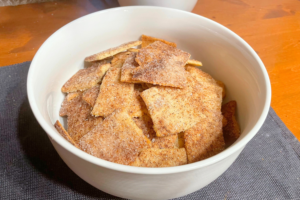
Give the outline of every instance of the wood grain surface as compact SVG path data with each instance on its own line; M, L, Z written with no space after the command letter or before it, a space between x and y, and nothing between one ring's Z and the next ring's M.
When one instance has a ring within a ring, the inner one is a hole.
M264 63L268 71L271 80L272 92L272 106L279 116L296 137L300 140L300 94L300 0L199 0L193 11L195 13L211 19L227 27L239 35L251 45L258 54ZM104 7L114 7L118 5L117 1L91 0L69 0L67 1L61 1L24 5L13 7L0 7L0 66L5 66L31 60L42 43L54 32L64 25L75 19L85 15L99 10Z

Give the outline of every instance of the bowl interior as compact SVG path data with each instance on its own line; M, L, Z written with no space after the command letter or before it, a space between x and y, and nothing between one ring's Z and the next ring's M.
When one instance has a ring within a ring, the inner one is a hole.
M270 103L270 88L268 76L261 61L252 49L242 40L226 28L212 21L197 15L182 11L164 8L150 7L120 7L122 8L111 9L91 14L74 21L57 31L41 46L31 65L28 80L28 96L34 113L41 125L52 138L61 145L71 151L76 151L56 131L52 125L58 118L62 123L63 119L58 114L64 95L60 90L63 84L84 65L83 60L87 56L129 41L138 40L142 34L153 36L177 43L179 48L190 53L193 58L202 61L203 65L202 69L210 74L216 79L225 82L227 95L225 101L236 100L238 105L238 118L241 128L242 134L236 144L248 137L243 144L244 145L254 136L264 120Z

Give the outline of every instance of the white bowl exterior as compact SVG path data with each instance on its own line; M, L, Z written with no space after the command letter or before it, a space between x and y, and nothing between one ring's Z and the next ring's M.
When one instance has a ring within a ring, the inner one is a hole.
M165 200L180 197L191 193L204 187L219 177L222 173L226 171L230 165L234 162L242 150L241 149L232 154L228 157L212 165L197 169L181 173L158 175L144 175L120 172L105 168L99 169L99 166L81 159L60 146L53 139L51 141L56 150L67 165L81 178L95 187L109 194L128 199L141 200Z
M268 75L260 59L248 45L231 31L212 21L200 16L178 10L154 7L124 7L102 11L91 14L74 21L54 33L40 48L31 64L27 83L29 101L34 114L41 125L50 137L55 141L54 145L60 155L73 171L85 180L100 189L109 193L127 198L142 199L149 198L137 192L122 193L126 191L145 191L146 188L149 193L157 189L157 184L162 186L170 184L169 180L174 176L174 186L168 188L168 194L163 193L155 199L165 199L195 191L203 187L224 172L235 159L241 150L258 131L266 118L270 104L271 90ZM227 88L227 100L234 99L238 104L238 117L241 127L242 134L236 143L221 153L203 161L178 167L154 169L137 168L115 164L91 156L73 146L61 137L53 127L54 122L58 119L63 120L58 114L64 96L60 91L62 85L79 69L83 68L83 60L86 56L129 41L137 40L141 34L145 34L165 39L177 43L179 48L189 52L196 59L202 61L203 65L202 69L217 79L223 81ZM190 180L193 184L181 184L184 189L178 192L178 185L185 180ZM106 176L107 185L101 180L101 176ZM139 184L133 185L132 180L136 180ZM100 171L109 173L109 178ZM154 191L155 195L161 194ZM193 176L199 178L194 180Z
M173 8L182 10L187 11L192 11L192 10L197 2L197 0L118 0L120 6L157 6L162 7Z

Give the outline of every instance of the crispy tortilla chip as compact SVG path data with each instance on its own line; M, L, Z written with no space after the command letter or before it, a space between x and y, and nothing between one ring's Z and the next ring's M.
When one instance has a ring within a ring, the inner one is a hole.
M222 127L225 127L227 124L227 120L223 115L222 122Z
M136 81L132 79L133 74L132 73L133 69L134 69L139 66L137 62L135 61L136 53L130 53L126 59L122 67L121 80L122 82L133 83L138 83L141 81Z
M68 95L66 97L67 101L69 102L80 95L81 95L81 92L75 92L73 93L68 93Z
M121 68L111 68L107 73L103 80L101 85L100 87L100 91L95 104L92 111L92 115L97 116L101 116L105 117L109 115L113 112L118 109L124 108L128 108L130 107L134 97L134 84L132 84L120 82L121 70Z
M127 165L133 162L137 158L140 151L151 146L151 142L145 137L141 129L138 128L138 127L127 113L127 112L122 110L118 110L109 116L101 123L86 135L80 139L79 144L82 150L92 155L105 160L121 164Z
M92 107L93 107L95 103L99 93L100 89L100 85L97 85L87 90L83 93L82 99L88 104Z
M193 67L188 67L187 70L197 81L200 86L201 90L200 92L202 108L202 112L199 113L200 121L195 125L189 129L184 132L185 147L187 152L188 162L191 163L205 159L214 155L224 150L225 145L222 130L222 116L221 112L222 94L222 89L218 86L216 82L211 76L197 68Z
M145 136L150 140L152 140L156 135L156 134L153 128L153 123L150 117L146 114L142 115L141 117L137 118L133 118L133 119L138 127L142 130Z
M225 144L223 135L222 130L222 116L219 112L209 113L212 115L204 114L200 115L204 118L194 126L186 131L184 133L185 146L187 153L188 163L193 163L210 157L215 155L219 153L225 149Z
M83 136L92 129L99 123L103 120L101 117L94 117L90 115L91 110L91 106L86 103L82 98L82 93L76 97L71 100L72 101L66 102L64 99L60 112L60 116L63 112L64 116L68 116L67 120L68 128L68 132L72 139L76 142ZM66 100L68 97L67 95Z
M193 59L189 59L186 64L194 66L202 66L202 63L199 61Z
M78 146L70 136L66 130L64 128L61 123L57 120L55 124L54 125L54 126L56 129L60 134L62 136L68 141L76 147L79 148Z
M163 43L159 41L157 41L146 47L140 50L136 57L136 61L140 66L132 70L133 75L132 80L148 83L164 86L178 87L182 88L186 86L186 79L184 71L185 71L184 67L190 56L190 54Z
M100 65L102 64L98 64L91 67L84 69L79 70L76 74L71 77L63 86L61 90L61 91L66 93L78 91L83 91L92 87L98 84L102 79L106 72L110 67L110 64L106 64Z
M68 132L75 142L78 142L80 138L81 138L95 127L95 126L103 121L103 118L101 117L95 117L90 115L90 109L87 113L87 111L83 109L82 110L78 109L78 112L68 116L67 120L68 128Z
M173 135L172 135L164 137L157 137L152 139L152 148L161 148L159 149L176 148L177 146L177 142L178 136L179 135L175 134Z
M184 148L184 143L185 145L184 138L184 132L179 133L176 135L178 135L176 143L176 146L179 148Z
M113 67L122 68L123 65L125 61L130 54L130 52L123 52L116 54L111 61L111 66Z
M142 48L144 48L149 45L155 42L155 41L159 41L171 46L176 48L177 47L176 43L165 41L165 40L153 37L144 35L141 36L142 44Z
M133 48L129 48L128 51L131 52L135 52L135 53L139 52L140 49Z
M59 114L62 117L67 116L69 112L72 108L75 103L76 105L76 103L82 94L82 92L76 92L72 93L68 93L63 102L60 109Z
M95 65L101 65L109 63L112 58L113 57L109 58L108 58L104 60L91 62L84 62L84 68L88 68Z
M221 81L217 80L216 82L222 89L222 98L224 99L226 96L225 84Z
M144 114L142 113L148 113L146 106L143 100L140 95L140 94L143 90L142 86L139 84L135 84L134 87L134 93L133 98L131 102L131 105L128 110L128 114L132 117L140 117Z
M141 93L141 97L142 97L146 105L154 124L154 129L158 137L161 137L176 134L180 132L184 131L190 128L198 122L201 118L199 114L202 112L202 105L201 101L202 97L202 89L195 79L186 71L187 81L187 86L182 89L173 88L169 87L153 87Z
M88 62L99 60L102 60L111 56L113 56L120 52L125 51L130 48L140 45L143 42L139 41L132 41L110 49L106 50L96 54L90 56L85 58L85 61Z
M230 101L222 106L222 113L225 118L226 118L227 122L226 126L223 128L223 132L225 140L226 146L230 146L232 144L239 138L240 134L240 128L235 116L237 104L236 101Z
M182 165L187 164L187 161L186 152L184 148L177 149L179 148L169 149L165 149L151 148L149 149L144 149L140 154L138 158L132 164L131 162L131 166L144 167L167 167L178 166Z

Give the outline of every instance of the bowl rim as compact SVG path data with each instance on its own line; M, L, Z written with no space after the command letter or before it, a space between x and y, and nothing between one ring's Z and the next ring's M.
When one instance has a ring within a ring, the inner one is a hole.
M95 12L81 17L65 25L52 34L41 46L35 55L30 66L27 78L27 92L29 103L35 117L48 136L66 150L78 157L86 161L94 164L98 166L117 171L135 174L147 174L151 175L168 174L179 173L193 170L205 167L219 162L233 154L244 147L256 134L263 124L267 116L270 107L271 99L271 86L269 77L266 69L263 63L259 57L251 47L250 45L234 32L222 25L214 21L200 15L180 10L169 8L150 6L130 6L126 7L120 7L107 9ZM43 50L43 48L47 43L51 42L52 37L54 37L63 30L81 20L84 20L90 16L102 14L109 12L113 12L133 10L139 10L144 9L152 11L158 10L162 10L180 13L191 17L195 17L213 24L226 31L245 47L255 59L261 69L263 75L267 93L263 109L259 118L256 123L244 138L218 154L207 159L193 163L185 165L173 167L157 168L134 167L132 166L123 165L111 162L92 156L77 148L64 139L53 130L53 125L49 125L44 119L36 104L34 96L34 88L32 82L34 69L39 66L36 63L36 59Z

